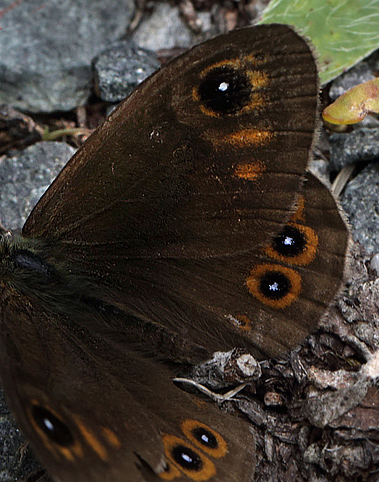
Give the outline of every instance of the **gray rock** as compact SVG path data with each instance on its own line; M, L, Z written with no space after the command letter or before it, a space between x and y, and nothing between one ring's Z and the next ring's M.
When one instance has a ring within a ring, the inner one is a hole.
M375 270L378 275L379 275L379 253L375 253L377 254L374 254L370 261L370 267L374 270Z
M341 198L341 203L348 216L352 229L354 239L364 245L369 253L375 253L379 252L379 163L372 163L364 169L349 183Z
M3 225L8 229L14 230L21 228L30 212L39 199L75 151L76 150L67 144L60 142L40 142L11 157L9 156L0 159L0 218Z
M107 48L98 56L94 63L95 75L95 83L96 89L102 100L109 102L119 102L132 92L136 86L161 66L155 53L138 47L133 41L129 40L124 41L118 42Z
M331 188L330 176L329 167L329 163L327 162L323 159L313 159L310 164L309 169L314 175L330 188Z
M367 62L372 72L374 73L375 77L376 77L375 73L378 72L379 66L379 50L375 50L367 59L361 62Z
M188 47L192 45L193 41L193 34L189 28L180 17L178 6L174 8L168 3L156 3L156 7L150 17L142 21L132 37L135 42L140 46L149 50L157 50L165 48L171 48L177 46Z
M361 83L376 78L371 68L367 62L363 61L358 64L340 76L335 80L332 83L329 93L330 98L334 101L335 100L349 89Z
M339 134L335 133L330 136L330 169L336 171L341 170L345 165L360 161L371 161L379 158L379 128L357 128L352 132L344 134Z
M190 29L185 21L181 18L179 8L167 2L155 2L152 14L147 18L143 20L132 36L133 40L140 46L149 50L156 51L162 49L169 49L175 47L189 47L219 33L218 27L212 23L212 16L210 12L205 12L198 14L200 20L202 24L202 28L200 33L196 34Z
M129 0L109 0L103 3L91 0L51 0L45 4L39 0L29 0L25 2L14 2L13 8L9 8L1 18L0 57L0 103L6 103L22 110L33 112L50 112L60 110L70 110L85 103L90 92L92 72L91 61L108 43L120 39L125 33L133 13L134 3ZM10 6L9 0L0 0L0 10Z

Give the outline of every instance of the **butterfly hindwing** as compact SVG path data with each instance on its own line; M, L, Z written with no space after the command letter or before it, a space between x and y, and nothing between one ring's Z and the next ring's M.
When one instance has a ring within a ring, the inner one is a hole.
M128 276L131 296L126 303L136 313L143 311L146 318L178 335L177 343L180 347L180 339L193 342L204 348L207 352L193 351L192 361L196 362L218 350L228 350L234 347L248 348L256 357L277 356L299 343L312 329L316 328L318 321L339 290L344 276L349 237L347 226L333 196L323 184L309 173L291 218L268 243L234 255L198 260L176 259L142 260L130 265ZM147 289L137 291L142 285L134 282L138 276L143 276L143 285ZM162 345L156 349L164 358L167 346Z
M111 480L115 482L144 482L166 480L185 482L201 480L235 481L250 480L254 465L254 437L247 424L236 417L231 417L212 405L187 394L173 384L171 371L163 364L121 347L104 336L98 336L83 328L83 318L87 318L86 326L91 326L92 317L100 318L95 310L82 311L80 321L68 311L68 316L59 316L37 310L34 299L24 299L21 306L18 293L9 293L2 310L1 327L1 362L4 384L10 403L19 423L41 462L59 480L65 482L82 482ZM109 316L123 318L120 311ZM27 352L23 349L26 344L31 348Z

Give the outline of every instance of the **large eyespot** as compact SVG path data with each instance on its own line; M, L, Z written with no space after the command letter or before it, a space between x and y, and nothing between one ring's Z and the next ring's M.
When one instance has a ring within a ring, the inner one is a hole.
M268 271L261 276L259 283L259 288L260 292L264 294L268 298L273 300L277 300L283 298L290 292L292 287L290 279L282 273L272 270L274 271Z
M188 439L207 454L217 458L223 457L227 452L227 444L223 437L218 433L205 424L195 420L188 419L183 422L181 427L184 434L186 435Z
M171 453L174 460L178 464L183 468L187 470L194 471L199 471L203 468L203 464L201 456L189 447L183 444L176 444L172 449Z
M252 271L246 281L247 286L251 294L252 294L265 305L278 309L282 309L293 303L298 297L301 291L301 276L295 270L278 265L265 264L261 265L257 265Z
M193 446L180 438L172 435L167 434L162 437L167 459L171 462L184 474L192 480L201 481L206 481L213 477L216 473L215 465L203 454Z
M290 225L286 225L280 234L274 238L272 245L273 249L278 253L286 257L292 257L297 256L304 251L306 244L306 240L303 233L295 227Z
M74 445L74 438L70 430L64 422L55 414L41 405L34 404L31 410L31 414L36 425L51 441L63 447L68 447Z
M272 244L265 249L265 253L276 260L294 265L305 265L311 263L314 259L317 253L318 241L318 237L313 229L303 225L290 223L285 226L280 234L273 239Z
M198 88L198 97L202 105L211 112L217 115L228 115L233 114L241 110L249 103L251 95L251 84L248 77L239 69L234 68L230 65L223 65L210 70L203 79Z
M27 409L27 414L33 429L43 442L45 449L49 450L52 456L59 460L65 459L72 462L76 459L83 459L86 449L92 450L96 454L97 458L108 463L110 454L109 448L113 449L120 449L122 446L121 440L115 432L107 427L97 424L93 427L89 427L77 414L73 413L66 408L62 407L58 410L53 409L48 405L42 403L40 399L35 398L31 400L31 404ZM59 414L64 413L64 418ZM64 421L69 419L69 424Z

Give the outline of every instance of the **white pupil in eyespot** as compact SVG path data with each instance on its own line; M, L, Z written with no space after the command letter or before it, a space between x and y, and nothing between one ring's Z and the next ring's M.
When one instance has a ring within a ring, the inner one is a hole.
M277 291L279 290L279 286L277 282L275 282L269 285L269 290L272 291Z
M208 444L209 442L209 438L206 434L202 434L201 437L201 438L204 442Z
M189 463L192 463L192 458L187 455L188 454L183 453L182 456L185 461Z
M294 239L292 237L286 236L284 240L284 245L288 246L293 245L295 244Z
M229 87L229 83L225 82L221 82L219 86L219 90L223 92L227 91Z
M47 429L52 432L53 430L54 432L54 427L50 420L48 418L44 418L43 421L44 424Z

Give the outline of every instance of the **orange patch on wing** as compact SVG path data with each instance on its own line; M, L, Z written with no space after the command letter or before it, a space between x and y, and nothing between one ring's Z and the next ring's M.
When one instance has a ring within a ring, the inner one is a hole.
M292 222L305 222L305 200L303 196L300 196L297 202L297 206L295 212L292 214L291 219Z
M122 445L119 439L115 433L111 430L109 428L103 427L102 428L102 429L104 436L111 445L116 448L120 448Z
M273 133L269 131L264 131L253 129L243 129L233 133L224 137L223 143L227 144L228 143L236 147L241 147L250 146L252 147L257 146L261 146L268 143L272 139Z
M265 145L271 141L274 135L272 132L252 128L250 129L243 129L227 135L214 130L204 132L204 137L211 142L216 149L226 146L232 146L237 148L254 147Z
M201 399L196 397L192 397L191 399L194 404L200 409L206 409L208 406L207 402L205 400L201 400Z
M241 164L237 165L234 172L234 175L242 179L253 181L257 180L262 175L266 168L263 162L259 161L249 163Z
M302 285L300 274L292 269L280 265L266 264L262 264L254 267L249 276L247 277L246 282L247 287L250 293L263 304L275 309L283 309L287 307L297 300L300 294ZM264 275L274 272L280 273L286 277L290 284L290 291L282 297L277 299L270 298L263 293L262 293L260 284Z
M253 89L257 88L261 88L267 86L269 83L269 79L266 73L261 71L251 70L250 69L247 73L251 83Z
M262 54L255 55L253 54L249 54L251 55L247 55L245 58L251 65L256 66L261 66L266 60L266 56Z
M59 450L63 455L66 459L72 462L75 460L74 456L72 452L73 451L69 449L64 447L60 447Z
M251 321L246 315L242 314L234 315L229 314L224 316L235 326L239 329L246 331L250 331L251 329L252 322Z
M73 416L81 433L83 437L91 448L97 453L101 460L106 461L109 459L109 455L105 447L101 443L91 430L83 424L77 416Z
M79 443L77 441L71 449L74 454L79 458L83 458L84 454L82 445Z

